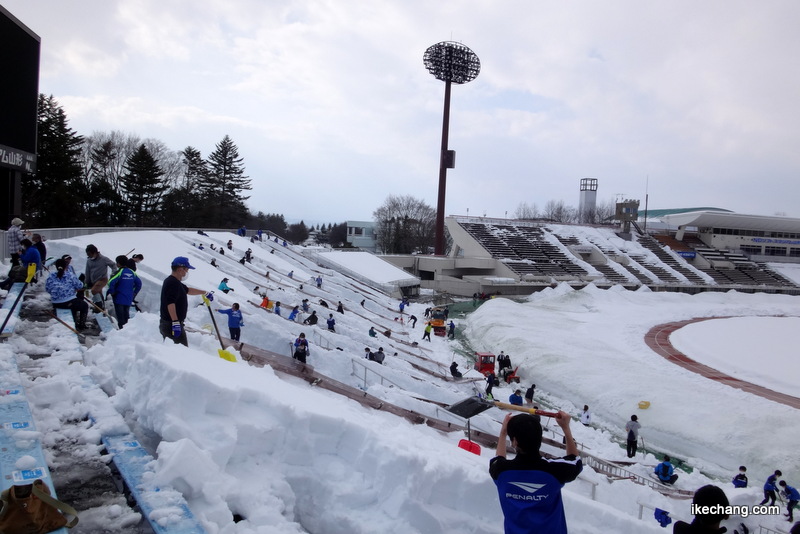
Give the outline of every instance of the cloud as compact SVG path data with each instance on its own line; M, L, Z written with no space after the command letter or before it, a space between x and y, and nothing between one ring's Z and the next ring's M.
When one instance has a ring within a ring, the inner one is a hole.
M7 0L4 5L43 36L42 90L64 102L71 121L83 129L128 130L145 137L161 137L176 150L191 144L206 152L228 132L243 150L248 171L266 185L252 195L278 212L311 185L326 193L326 200L309 200L297 209L363 219L389 194L414 194L436 204L444 84L434 79L421 64L425 48L444 40L462 41L479 55L482 68L477 80L452 90L450 147L458 152L456 167L448 173L448 213L463 213L466 205L498 217L522 201L542 205L551 198L577 204L579 179L588 176L600 179L599 199L642 195L649 175L652 199L660 207L706 204L759 213L783 211L796 216L797 181L800 72L793 68L800 38L793 25L800 14L800 3L754 4L740 0L629 2L530 3L525 1L438 3L411 1L338 2L333 0L237 0L228 2L132 0L121 4L87 0L86 5L39 0L35 10L22 0ZM325 202L345 189L347 202ZM752 195L753 186L781 195Z

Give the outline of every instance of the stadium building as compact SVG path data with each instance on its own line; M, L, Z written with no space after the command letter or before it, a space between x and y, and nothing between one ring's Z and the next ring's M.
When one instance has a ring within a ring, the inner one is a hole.
M646 285L650 290L690 292L737 290L741 291L800 294L800 286L781 272L800 263L800 219L740 214L716 208L701 208L651 211L645 220L638 221L638 201L618 204L614 225L556 224L548 222L457 216L446 217L449 249L446 257L424 256L386 256L387 260L420 278L422 287L461 296L480 294L524 295L564 282L579 288L591 283L603 289L618 285L632 290Z

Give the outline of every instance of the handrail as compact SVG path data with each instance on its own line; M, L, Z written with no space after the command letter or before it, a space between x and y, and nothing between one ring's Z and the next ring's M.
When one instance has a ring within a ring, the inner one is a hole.
M359 379L357 366L363 367L363 386L363 390L367 390L367 383L368 371L376 375L380 378L380 384L383 385L385 381L394 386L403 389L400 385L388 378L383 374L368 366L354 357L351 360L351 365L353 370L352 375Z

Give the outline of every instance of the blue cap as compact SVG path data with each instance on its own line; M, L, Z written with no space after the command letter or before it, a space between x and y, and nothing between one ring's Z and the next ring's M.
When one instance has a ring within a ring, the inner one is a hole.
M195 269L194 267L190 265L189 260L187 257L179 256L181 257L177 257L173 260L171 265L174 267L185 267L189 269Z

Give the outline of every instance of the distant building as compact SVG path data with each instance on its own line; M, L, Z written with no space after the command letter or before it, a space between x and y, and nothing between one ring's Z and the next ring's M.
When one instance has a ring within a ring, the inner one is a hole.
M800 262L800 219L796 218L742 214L718 211L695 211L676 214L665 215L661 219L676 228L675 238L683 241L685 233L693 231L706 246L716 249L741 253L751 261L760 262Z
M372 221L347 221L347 242L354 247L365 251L376 252L377 246L375 235L375 223Z

